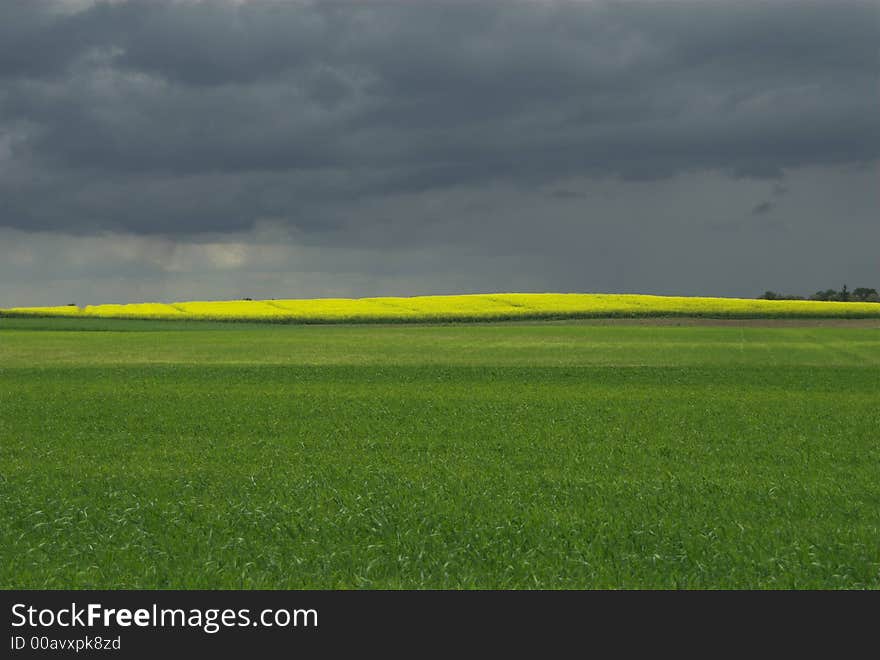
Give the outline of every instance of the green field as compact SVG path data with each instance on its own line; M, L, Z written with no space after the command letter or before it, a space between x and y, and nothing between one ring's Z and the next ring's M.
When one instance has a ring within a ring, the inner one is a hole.
M784 327L563 323L319 326L0 318L0 587L5 588L872 588L880 588L880 327Z

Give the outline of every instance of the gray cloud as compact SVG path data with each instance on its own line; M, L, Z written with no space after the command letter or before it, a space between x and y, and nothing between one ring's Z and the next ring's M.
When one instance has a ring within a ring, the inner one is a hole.
M755 296L768 289L805 294L833 286L874 286L880 277L876 251L878 241L876 172L863 168L802 167L786 175L787 194L771 215L750 216L755 200L765 198L773 184L757 179L732 179L723 173L690 173L663 180L626 181L579 176L545 187L529 188L506 182L478 187L452 187L429 194L408 192L362 200L355 215L344 200L324 210L333 223L322 223L321 231L301 230L286 222L260 221L253 229L186 236L117 232L69 233L0 229L0 306L196 299L393 295L493 291L578 291Z
M765 201L758 204L752 209L751 214L754 215L763 215L769 213L775 207L775 203L769 201Z
M155 299L404 294L502 290L617 291L750 296L768 289L806 293L840 283L878 285L876 165L880 155L880 117L877 94L880 11L875 2L670 0L574 1L545 0L385 1L5 0L0 28L0 305Z
M876 95L878 12L873 2L497 2L172 2L161 0L90 5L75 11L47 1L14 0L5 12L0 34L0 147L0 225L30 230L93 231L104 228L143 233L194 233L242 230L267 217L315 232L339 226L340 201L349 201L351 213L367 198L500 183L530 188L578 175L639 181L661 179L695 171L719 170L737 177L778 178L792 168L869 162L880 156L880 123Z

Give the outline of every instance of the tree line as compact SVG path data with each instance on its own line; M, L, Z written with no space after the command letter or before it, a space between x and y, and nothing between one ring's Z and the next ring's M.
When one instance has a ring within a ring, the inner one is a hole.
M759 299L772 300L803 300L826 301L849 302L876 302L880 303L880 295L875 288L860 287L850 290L845 284L840 291L830 289L819 291L808 297L796 295L782 294L769 290L759 297Z

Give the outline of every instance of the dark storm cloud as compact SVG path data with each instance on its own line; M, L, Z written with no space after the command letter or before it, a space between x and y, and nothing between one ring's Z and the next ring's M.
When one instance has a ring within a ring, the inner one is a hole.
M56 75L65 69L70 59L77 56L87 42L80 42L76 31L67 20L58 20L52 3L47 0L7 0L2 7L2 19L0 23L0 79L14 77L39 77L49 75Z
M871 162L880 155L880 116L877 112L877 45L880 35L877 5L865 2L408 2L168 2L160 0L94 5L74 12L61 3L15 0L6 6L0 28L0 225L35 230L91 231L109 227L141 233L233 232L266 217L313 231L339 224L338 204L377 197L503 182L528 188L579 175L645 181L701 170L721 170L735 177L780 178L786 168Z
M752 209L751 214L754 215L764 215L772 211L775 205L772 201L765 201L758 204Z

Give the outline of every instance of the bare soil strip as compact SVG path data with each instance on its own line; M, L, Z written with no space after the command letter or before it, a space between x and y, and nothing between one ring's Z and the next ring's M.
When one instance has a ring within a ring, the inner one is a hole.
M649 326L710 326L733 327L823 327L846 328L873 328L880 329L880 318L856 318L852 319L836 318L717 318L695 317L642 317L640 318L598 318L559 320L548 321L552 323L574 323L590 325L626 325Z

